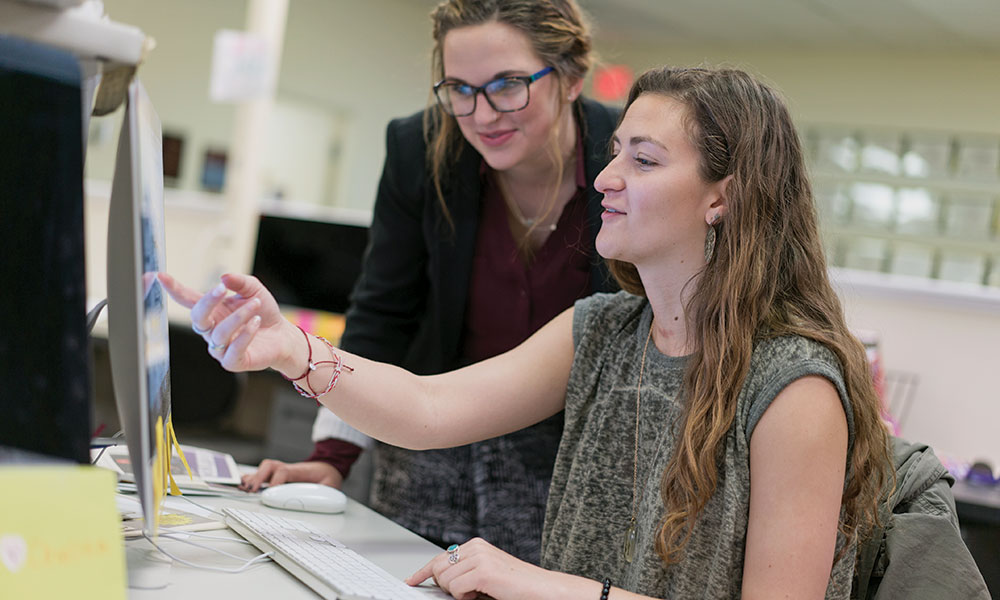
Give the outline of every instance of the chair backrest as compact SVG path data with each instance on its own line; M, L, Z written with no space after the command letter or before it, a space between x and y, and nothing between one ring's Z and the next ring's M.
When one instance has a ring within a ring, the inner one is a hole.
M893 437L893 442L897 486L880 506L880 527L859 543L851 598L861 600L962 598L990 600L990 596L979 569L961 537L955 503L951 490L954 478L943 466L928 446Z
M204 340L188 328L172 324L169 331L172 405L172 417L175 424L215 425L232 410L244 387L245 375L226 371L206 350Z

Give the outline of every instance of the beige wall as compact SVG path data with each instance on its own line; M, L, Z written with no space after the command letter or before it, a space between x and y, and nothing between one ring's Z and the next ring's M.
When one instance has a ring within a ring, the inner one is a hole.
M425 3L402 0L294 0L290 3L277 100L329 113L338 123L343 122L340 174L334 195L337 205L368 209L374 197L373 181L377 180L384 154L384 130L389 119L411 113L424 106L428 99L430 35ZM214 33L219 29L244 29L246 4L241 0L172 0L168 2L105 0L106 12L115 20L135 25L157 40L157 47L138 71L160 116L165 131L179 132L186 138L180 188L197 190L203 153L207 147L227 147L232 137L233 105L210 103L208 96ZM88 152L88 176L104 179L111 178L119 116L105 118L106 142ZM286 149L288 154L305 151L289 143ZM315 157L302 155L302 162L312 163Z
M294 187L291 191L306 190L306 195L328 195L337 206L370 210L384 155L384 132L389 119L409 114L424 106L428 98L430 35L425 3L408 0L293 0L290 5L277 93L279 108L275 113L275 125L298 125L327 113L330 131L335 130L340 159L335 172L311 174L317 179ZM239 267L225 262L225 253L217 251L229 239L222 195L200 191L201 160L206 148L227 148L233 136L234 106L209 101L213 39L217 29L244 29L247 9L244 0L172 0L166 3L149 0L105 0L106 13L114 20L138 26L158 43L138 72L159 114L164 131L180 132L185 138L181 177L176 188L166 189L167 267L180 278L200 287L208 285L219 273ZM105 296L105 256L108 182L112 174L121 116L121 112L93 120L86 164L88 180L87 239L88 294L95 299ZM265 157L276 156L282 160L264 166L265 171L294 165L302 170L330 164L314 156L323 143L314 136L300 144L286 135L275 140L284 146L265 150Z
M427 101L429 36L425 2L401 0L291 0L278 96L324 108L343 116L342 158L334 196L338 206L370 208L384 154L383 137L387 120L419 109ZM985 55L892 55L854 52L838 48L820 52L791 49L663 47L638 46L598 39L597 47L607 62L627 62L637 70L670 61L677 64L726 63L756 72L784 92L796 118L803 122L915 128L947 131L1000 133L1000 57ZM941 452L969 458L987 457L1000 467L1000 395L993 381L1000 357L1000 301L984 301L971 307L947 300L932 301L901 294L889 295L849 286L842 291L851 325L881 331L887 368L919 373L920 387L903 434L929 442ZM211 35L217 27L242 28L244 6L237 0L202 2L180 0L164 3L106 0L107 11L117 20L136 24L157 37L160 44L141 73L165 125L188 133L193 148L184 162L190 177L196 176L201 144L229 140L233 108L207 103ZM168 204L168 242L190 235L208 249L214 245L211 214L192 210L197 194L172 209ZM169 243L168 267L193 282L203 282L224 266L191 259L192 247ZM103 241L88 239L89 254L103 257ZM90 204L88 218L107 219L97 202ZM92 174L103 163L100 153L91 152Z
M762 49L635 46L619 42L598 43L604 61L629 64L638 71L667 63L690 66L704 63L742 68L762 77L784 93L795 119L805 122L926 129L959 132L1000 133L1000 111L996 101L1000 96L1000 56L983 54L917 55L854 52L847 50L807 50L787 48Z
M385 127L391 118L408 115L424 107L428 101L429 81L430 28L424 3L408 0L291 0L278 95L327 106L345 115L346 125L343 139L341 173L335 204L355 208L371 208L383 160Z
M187 139L181 170L184 187L194 188L199 177L201 157L206 147L226 148L229 143L234 112L232 105L214 104L208 101L213 36L218 29L242 29L245 21L245 3L241 0L214 0L210 2L195 2L191 0L156 2L149 0L108 0L104 2L106 13L116 21L137 26L156 40L156 46L139 69L138 73L152 100L165 130L180 133ZM95 119L92 123L92 133L97 126L107 128L103 142L88 149L87 172L90 177L109 180L112 173L121 114L120 110L114 115Z
M997 376L1000 359L1000 293L989 304L917 294L866 289L843 282L839 287L849 324L854 328L876 330L880 333L885 368L912 372L920 379L902 430L902 436L928 443L939 453L967 459L988 458L995 466L1000 464L1000 389Z

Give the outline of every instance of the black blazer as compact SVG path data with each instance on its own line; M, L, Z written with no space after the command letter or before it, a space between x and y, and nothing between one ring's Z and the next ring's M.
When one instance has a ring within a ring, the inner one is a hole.
M344 349L370 359L398 365L418 374L435 374L458 367L462 331L481 202L480 181L481 156L464 139L461 153L443 192L455 226L453 231L444 218L427 168L422 112L389 122L386 139L387 152L374 209L369 242L361 274L352 294L341 345ZM600 226L601 195L593 189L594 179L608 161L610 140L620 112L583 98L575 107L582 126L588 201L589 249L593 258L591 278L592 291L611 291L618 288L594 248L594 239Z

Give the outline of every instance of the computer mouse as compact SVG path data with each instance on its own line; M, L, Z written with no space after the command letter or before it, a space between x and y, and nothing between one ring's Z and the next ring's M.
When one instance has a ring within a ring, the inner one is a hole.
M261 493L261 501L264 505L282 509L322 513L339 513L344 511L347 503L345 494L338 489L322 484L302 482L293 482L269 487Z

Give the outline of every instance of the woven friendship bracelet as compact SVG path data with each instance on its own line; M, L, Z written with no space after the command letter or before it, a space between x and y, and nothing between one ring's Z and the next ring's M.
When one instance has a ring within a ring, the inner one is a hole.
M328 393L337 385L339 378L345 368L352 373L354 368L344 364L342 359L333 346L327 339L321 336L314 336L319 340L323 342L329 349L333 360L313 362L311 344L306 333L300 328L306 338L309 349L308 365L306 370L300 378L293 379L285 377L301 396L316 400ZM330 381L322 392L317 393L312 387L308 377L319 365L325 364L334 365ZM305 379L305 386L300 386L297 382Z
M325 338L321 336L315 336L321 341L325 343L329 349L334 360L330 361L322 361L315 363L316 365L325 364L334 364L334 371L328 384L324 391L311 397L318 398L330 392L336 387L343 369L347 369L350 372L354 372L353 368L344 364L342 358L336 352L332 344Z
M308 334L300 326L296 325L296 326L302 333L307 343L308 354L307 361L307 367L304 373L297 378L290 378L282 374L283 378L293 383L307 377L311 371L315 371L316 366L312 361L312 348L308 338Z

